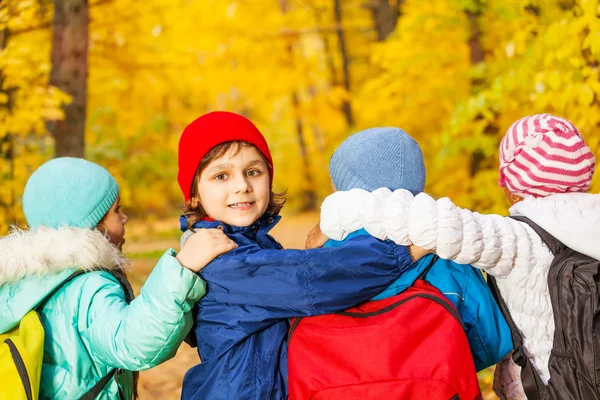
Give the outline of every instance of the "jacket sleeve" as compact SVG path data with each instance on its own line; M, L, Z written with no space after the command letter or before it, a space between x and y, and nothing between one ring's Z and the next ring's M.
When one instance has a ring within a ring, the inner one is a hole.
M469 268L467 282L464 293L464 299L461 303L460 311L476 368L478 372L488 367L496 364L506 356L513 348L511 332L507 323L480 272Z
M405 245L413 244L436 252L441 258L455 261L460 264L470 264L500 278L505 277L516 267L517 273L527 277L540 259L548 259L551 255L550 251L542 242L539 236L526 224L507 217L496 215L484 215L457 207L447 198L435 200L423 192L414 197L410 192L401 189L393 192L384 188L371 193L356 188L347 192L337 192L326 198L321 209L321 231L332 239L341 240L350 232L364 227L371 235L381 239L390 239L397 243Z
M81 337L90 354L98 361L106 365L133 371L151 368L173 357L179 346L192 326L192 315L190 311L194 303L204 295L206 290L205 282L194 273L182 267L174 257L175 253L171 248L161 258L141 289L141 294L128 304L122 287L115 277L106 272L85 274L82 278L87 280L82 286L78 322Z
M286 318L315 315L341 311L368 299L382 291L413 263L406 247L380 241L370 236L361 236L348 240L342 247L305 250L280 250L260 249L250 252L246 249L241 248L219 257L202 270L201 274L208 283L209 293L218 302L261 308L261 320L268 318ZM263 315L266 309L269 315Z

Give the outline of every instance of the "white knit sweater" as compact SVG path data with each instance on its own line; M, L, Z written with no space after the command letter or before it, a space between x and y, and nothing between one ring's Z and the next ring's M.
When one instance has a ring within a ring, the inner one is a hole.
M413 244L436 252L440 257L483 269L487 273L496 277L500 292L508 307L515 322L524 335L524 344L531 360L545 382L549 379L548 362L553 340L554 322L547 282L548 271L554 256L537 234L528 225L507 217L496 215L484 215L457 207L447 198L436 200L423 193L416 196L405 190L390 191L384 188L371 193L359 189L334 193L325 200L321 208L321 230L332 239L341 240L350 232L364 228L372 235L381 239L390 239L400 244ZM510 216L522 215L532 220L569 247L594 258L600 259L600 196L582 193L552 195L545 198L527 198L510 208Z

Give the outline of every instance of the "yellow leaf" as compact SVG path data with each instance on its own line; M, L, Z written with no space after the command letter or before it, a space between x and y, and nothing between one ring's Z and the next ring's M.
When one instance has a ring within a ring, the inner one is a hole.
M600 61L600 32L596 32L592 34L590 34L590 47L592 55L598 60Z
M561 79L560 72L558 71L552 71L548 77L548 83L553 90L558 90L561 86Z
M588 106L591 105L594 100L594 93L591 88L587 84L583 84L581 87L579 95L579 103L584 106Z

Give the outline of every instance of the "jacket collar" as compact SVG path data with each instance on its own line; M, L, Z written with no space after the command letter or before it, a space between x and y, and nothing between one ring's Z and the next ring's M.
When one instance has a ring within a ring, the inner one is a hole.
M208 229L221 227L226 234L241 234L245 236L261 236L267 234L280 220L282 216L265 213L262 217L250 226L242 227L229 225L217 220L201 220L196 222L193 226L194 229L199 229L201 228ZM184 232L188 231L187 224L187 219L185 215L180 215L180 229Z
M33 230L23 230L15 229L7 236L0 239L0 285L13 282L33 275L38 276L57 273L69 269L78 268L86 271L97 270L123 270L129 263L120 250L111 244L106 236L97 230L71 227L63 227L56 229L41 227Z

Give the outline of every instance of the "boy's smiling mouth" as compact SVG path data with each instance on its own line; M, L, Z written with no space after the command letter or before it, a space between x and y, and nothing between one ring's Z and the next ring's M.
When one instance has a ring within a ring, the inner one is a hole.
M230 208L240 210L247 210L251 208L255 203L253 202L240 202L238 203L234 203L227 206Z

